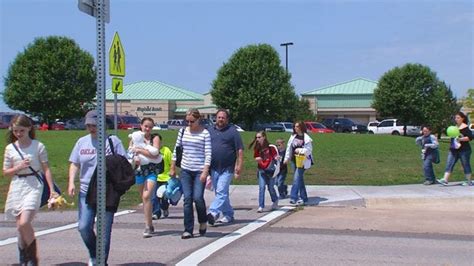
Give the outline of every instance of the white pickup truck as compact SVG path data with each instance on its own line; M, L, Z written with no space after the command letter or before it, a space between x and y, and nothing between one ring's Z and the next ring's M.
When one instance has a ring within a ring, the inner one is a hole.
M377 125L378 126L373 128L372 127L368 134L383 134L400 135L404 135L404 133L403 128L404 128L403 124L399 123L397 123L397 119L387 119L382 121ZM420 127L414 126L407 126L407 130L406 135L412 136L416 136L420 135L420 131L421 131Z

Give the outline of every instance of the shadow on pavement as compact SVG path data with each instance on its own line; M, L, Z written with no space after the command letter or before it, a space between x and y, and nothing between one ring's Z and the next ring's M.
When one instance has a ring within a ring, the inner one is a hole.
M307 205L315 206L319 205L320 202L323 202L328 200L327 198L319 197L310 197L309 196Z

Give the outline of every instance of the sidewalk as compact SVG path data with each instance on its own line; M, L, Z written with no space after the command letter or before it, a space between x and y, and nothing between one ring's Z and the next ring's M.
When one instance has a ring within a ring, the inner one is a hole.
M391 208L411 206L429 207L440 208L444 206L460 205L468 205L474 208L474 186L468 187L460 186L461 182L453 182L448 186L434 185L426 186L421 184L407 185L383 186L306 186L309 199L308 206L348 206L374 208L382 207L387 208ZM254 185L240 185L231 187L230 196L232 204L236 206L258 206L258 186ZM206 202L212 200L214 193L206 190ZM288 198L278 202L280 206L290 205ZM266 191L266 206L271 204L269 193Z

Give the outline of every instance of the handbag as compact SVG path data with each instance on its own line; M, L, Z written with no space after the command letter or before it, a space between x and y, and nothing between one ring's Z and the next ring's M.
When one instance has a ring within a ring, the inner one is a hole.
M275 149L276 151L277 156L273 158L272 159L272 160L266 169L264 169L264 173L268 176L271 177L275 177L279 174L280 170L280 160L277 159L278 153L279 155L277 147L274 145L270 144L269 147Z
M185 128L184 127L180 130L179 140L179 145L175 147L176 157L175 165L178 167L181 167L182 156L183 152L182 140L184 133Z
M37 178L40 183L43 184L43 189L41 199L40 207L42 207L47 204L50 196L50 190L46 180L46 178L42 172L35 171L30 165L29 168L32 172ZM61 190L53 180L53 184L55 192L59 195L61 195ZM22 154L14 143L12 143L13 146L20 156L21 159L24 160L24 158Z

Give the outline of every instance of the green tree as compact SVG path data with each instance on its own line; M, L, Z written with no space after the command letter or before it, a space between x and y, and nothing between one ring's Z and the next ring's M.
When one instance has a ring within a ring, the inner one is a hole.
M286 113L285 112L286 116L282 119L285 121L316 121L316 116L312 110L311 112L309 100L303 99L299 99L297 98L290 102L289 100L289 105L287 106L294 106L291 108L287 108Z
M229 109L231 112L232 118L235 123L243 123L247 129L252 127L256 121L263 122L291 119L288 116L289 111L296 107L299 101L290 82L291 77L282 66L278 55L274 48L266 44L261 44L257 45L251 45L238 49L230 58L219 70L216 79L213 81L211 93L214 102L218 107Z
M464 106L471 109L472 110L474 110L474 89L472 88L467 90L467 96L464 100ZM469 113L469 118L471 122L472 123L473 123L474 117L474 111L471 111L470 115Z
M432 93L429 99L424 102L423 108L425 115L424 124L430 125L433 129L433 133L437 133L439 138L440 137L444 129L453 124L453 115L460 110L461 106L459 105L450 88L442 80L433 89Z
M432 71L429 67L418 64L407 64L401 67L397 67L385 73L380 79L377 87L374 93L374 101L372 106L378 111L380 116L398 118L404 125L413 124L430 124L436 132L440 132L443 127L448 123L452 116L460 108L456 103L456 99L446 84L438 79L436 73Z
M467 92L467 96L464 100L464 105L469 108L474 108L474 88L469 88Z
M5 82L4 100L10 108L23 111L33 116L39 117L43 120L50 122L57 118L68 118L77 117L83 114L82 106L91 102L95 96L96 87L95 83L96 75L94 67L94 59L88 52L81 50L74 40L64 37L50 36L45 38L36 38L24 51L19 53L9 67Z

